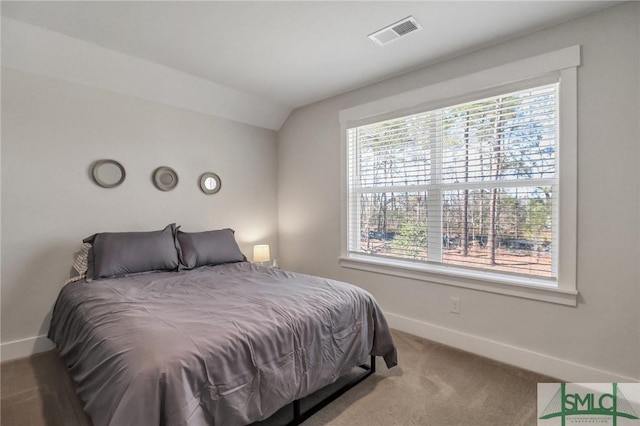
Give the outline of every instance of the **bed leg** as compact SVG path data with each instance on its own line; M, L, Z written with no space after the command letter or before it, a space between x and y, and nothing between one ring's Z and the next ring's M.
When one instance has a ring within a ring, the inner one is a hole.
M300 400L294 400L293 403L293 414L294 418L292 424L297 425L298 425L301 419L301 415Z
M293 406L293 420L286 426L298 426L303 422L333 401L374 373L375 371L375 356L370 356L370 365L361 365L359 367L365 370L365 374L360 375L357 379L352 381L344 386L338 389L322 400L306 410L304 413L301 413L301 405L300 400L294 400L292 404Z

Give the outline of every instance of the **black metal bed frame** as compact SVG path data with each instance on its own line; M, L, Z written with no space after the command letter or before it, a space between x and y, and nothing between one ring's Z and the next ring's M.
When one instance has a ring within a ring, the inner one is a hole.
M363 369L365 373L359 376L342 387L333 392L329 395L305 411L301 413L301 401L300 399L293 401L293 420L285 425L288 426L297 426L325 407L345 393L360 383L375 372L375 356L370 355L370 365L363 365L357 366Z

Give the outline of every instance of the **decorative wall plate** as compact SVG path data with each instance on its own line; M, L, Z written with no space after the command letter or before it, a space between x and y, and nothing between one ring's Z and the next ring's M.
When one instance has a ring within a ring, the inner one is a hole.
M112 188L121 184L125 179L126 175L124 167L117 161L109 159L105 159L97 161L92 165L91 172L94 182L98 185L105 188Z
M169 191L173 189L177 186L178 182L178 176L176 172L171 167L162 166L154 170L153 175L153 182L157 189L164 191Z

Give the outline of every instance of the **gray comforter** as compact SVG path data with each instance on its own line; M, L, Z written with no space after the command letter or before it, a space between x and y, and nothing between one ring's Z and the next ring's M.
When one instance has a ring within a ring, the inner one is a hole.
M384 316L372 296L360 288L336 281L273 269L242 262L179 272L154 273L87 283L83 281L69 284L62 289L54 309L49 334L67 365L85 409L95 425L239 425L267 418L281 407L331 383L354 366L366 361L368 354L383 356L388 367L396 365L396 351Z

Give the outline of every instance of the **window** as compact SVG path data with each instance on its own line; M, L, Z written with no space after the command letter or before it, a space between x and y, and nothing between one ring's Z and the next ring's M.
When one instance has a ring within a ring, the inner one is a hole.
M437 263L493 271L556 278L557 212L553 210L559 195L556 168L556 149L558 136L557 83L396 118L348 129L349 213L349 252Z
M575 132L564 131L564 116L570 129L575 121L568 106L560 107L572 91L562 89L562 84L575 85L575 65L572 73L554 72L442 99L425 104L354 120L343 120L346 178L343 266L408 276L433 281L432 273L441 277L435 281L476 288L484 286L479 281L490 281L503 288L497 292L519 295L504 289L506 284L539 289L564 291L569 298L560 295L558 303L575 304L575 278L570 269L575 264L575 215L575 170L571 170L575 157ZM573 260L561 258L561 245ZM527 289L523 297L546 298L534 296ZM355 111L371 111L371 104ZM362 267L368 263L379 268Z

